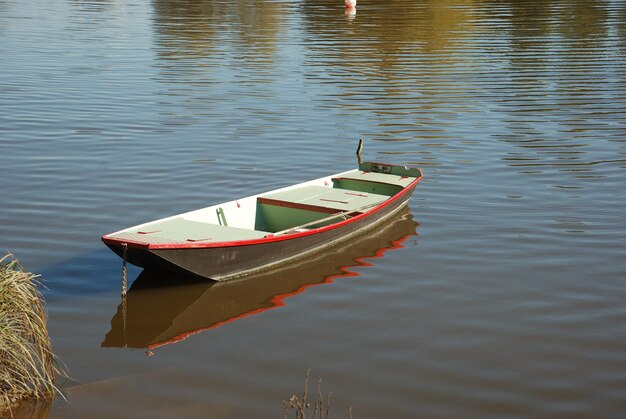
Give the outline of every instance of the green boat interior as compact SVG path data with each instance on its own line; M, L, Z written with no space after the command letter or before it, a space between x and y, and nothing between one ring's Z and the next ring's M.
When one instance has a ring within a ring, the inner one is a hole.
M345 219L359 214L375 206L380 204L406 187L417 177L421 176L421 172L417 169L406 169L402 167L381 165L367 162L361 165L359 169L332 178L332 187L311 185L279 192L268 194L258 198L255 222L255 229L274 233L296 228L300 230L308 228L316 228L339 221L338 214Z
M338 217L328 217L333 214L344 214L344 217L356 214L385 201L390 196L338 188L311 185L291 190L275 193L258 198L257 211L255 225L255 229L272 232L276 232L302 225L308 225L314 221L325 220L321 225L338 221Z

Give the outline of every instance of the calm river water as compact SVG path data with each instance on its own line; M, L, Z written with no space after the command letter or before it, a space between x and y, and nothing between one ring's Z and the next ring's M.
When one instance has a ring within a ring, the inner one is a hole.
M322 391L333 393L331 417L378 418L587 417L622 418L626 413L626 3L622 1L359 0L357 15L345 15L342 0L263 1L259 0L153 1L0 0L0 249L13 252L27 269L43 275L54 351L68 366L71 378L61 384L64 395L38 412L51 417L147 417L282 418L282 401L302 390L305 373L311 369L311 391L322 378ZM217 286L152 277L130 268L131 288L126 306L120 305L121 261L99 241L101 235L126 226L353 168L358 137L366 139L365 158L423 167L425 175L406 211L368 239L272 276Z

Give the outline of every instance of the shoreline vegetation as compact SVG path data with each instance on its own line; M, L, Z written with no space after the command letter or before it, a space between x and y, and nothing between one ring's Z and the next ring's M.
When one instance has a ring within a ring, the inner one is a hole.
M43 305L44 299L38 288L42 284L37 275L25 271L17 259L10 253L0 258L0 414L12 416L17 412L13 411L26 401L43 400L52 400L57 389L54 384L55 375L60 372L55 365L47 328L47 316Z

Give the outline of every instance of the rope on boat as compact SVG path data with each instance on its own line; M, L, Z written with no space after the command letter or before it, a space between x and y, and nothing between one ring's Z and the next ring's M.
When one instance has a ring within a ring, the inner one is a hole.
M122 288L121 293L123 298L125 298L127 293L127 251L128 247L127 243L122 243L123 257L122 255L123 260L122 273Z

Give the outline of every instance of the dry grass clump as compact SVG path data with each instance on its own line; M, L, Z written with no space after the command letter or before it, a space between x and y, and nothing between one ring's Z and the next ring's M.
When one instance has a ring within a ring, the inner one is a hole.
M24 271L18 261L9 254L0 259L0 412L14 405L21 400L28 398L40 399L52 397L55 390L54 382L55 368L53 362L54 358L52 352L46 324L47 318L42 302L43 298L37 288L39 284L38 276Z

